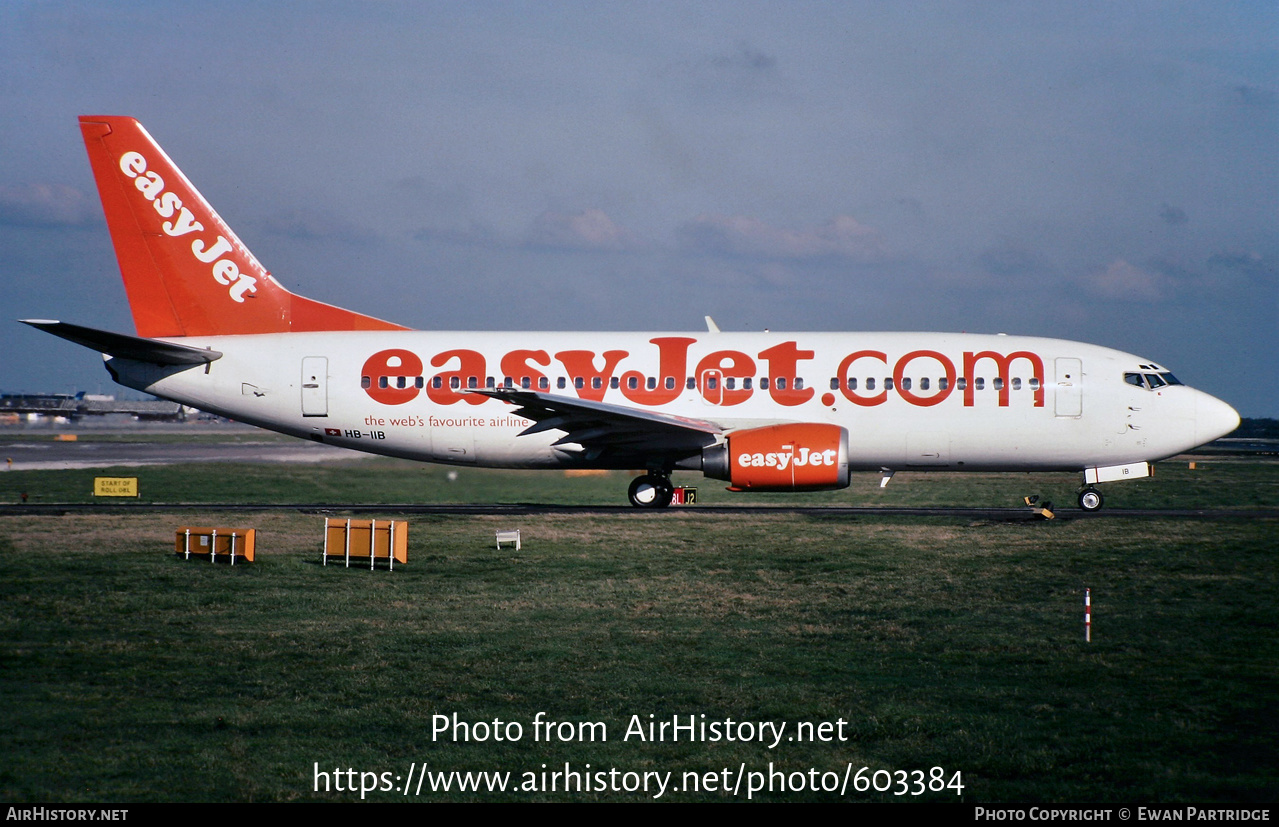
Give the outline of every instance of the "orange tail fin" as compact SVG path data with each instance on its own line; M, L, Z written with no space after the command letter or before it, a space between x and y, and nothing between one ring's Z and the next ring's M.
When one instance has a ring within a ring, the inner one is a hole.
M339 330L403 330L401 326L292 294L273 279L135 118L115 116L81 116L80 123L139 337L156 337Z

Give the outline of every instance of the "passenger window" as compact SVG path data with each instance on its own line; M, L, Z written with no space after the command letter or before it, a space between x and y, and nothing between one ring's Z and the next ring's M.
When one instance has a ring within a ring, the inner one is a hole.
M523 389L527 389L531 388L531 377L525 376L521 378L520 384Z
M838 379L833 377L832 377L830 381L830 390L838 390Z
M567 377L558 377L556 385L557 389L561 390L566 389L567 383Z
M901 389L909 391L912 386L912 382L911 378L904 377L901 381Z
M746 390L751 390L753 383L753 377L747 377L743 379L743 388Z
M461 383L460 381L460 377L456 376L452 376L450 379L450 388L455 390L460 388Z
M1012 380L1012 390L1016 391L1021 389L1021 385L1022 383L1020 377L1014 377Z
M984 377L979 377L974 379L974 389L978 391L984 390L985 382Z
M866 390L871 391L875 390L875 386L876 380L873 378L866 378Z
M583 389L585 386L584 377L574 377L573 381L575 389Z
M1029 381L1029 387L1032 391L1040 389L1040 381L1038 377L1032 377Z
M424 388L425 381L423 376L416 376L414 384L415 388L420 389Z
M894 386L893 380L890 376L884 379L884 390L892 390Z
M467 382L467 387L470 389L474 389L478 387L478 378L474 376L469 376Z
M939 390L944 391L948 389L949 385L949 381L948 377L940 377L938 383Z
M593 377L591 383L592 388L597 390L603 387L602 379L599 377Z
M539 378L538 385L539 389L544 390L549 389L549 380L544 376Z
M696 390L696 381L695 377L688 377L686 380L686 390Z
M930 378L926 377L921 378L920 387L921 390L930 390Z
M388 388L388 377L384 376L380 376L378 380L378 387L382 389Z
M776 388L779 390L785 390L787 385L786 378L780 377L775 379Z
M996 377L993 381L993 388L996 390L1002 390L1004 387L1004 381L1002 377Z
M802 377L795 377L793 386L795 390L802 390L804 387L804 381Z
M770 381L768 377L761 377L760 382L760 390L768 390L770 387Z
M676 381L674 377L665 377L665 387L667 390L671 390L675 389L676 385ZM749 383L749 378L744 382ZM746 385L749 387L749 384Z
M849 377L847 380L847 384L848 390L853 391L857 390L858 386L858 379L854 377Z
M967 387L967 381L966 377L957 377L956 384L956 390L965 390Z
M656 387L657 381L656 377L648 377L646 382L646 386L649 391L654 390Z
M638 381L636 376L632 376L627 378L627 385L628 389L634 390L638 388Z
M439 389L443 387L442 376L437 375L432 378L431 383L432 388Z
M372 384L371 377L369 376L362 376L361 381L361 387L365 389L371 388Z

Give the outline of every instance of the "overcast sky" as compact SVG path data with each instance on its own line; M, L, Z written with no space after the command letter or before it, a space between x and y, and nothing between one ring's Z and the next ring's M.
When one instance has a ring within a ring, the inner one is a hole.
M292 291L422 329L700 330L708 313L726 330L957 330L1054 336L1116 347L1156 361L1250 416L1279 416L1279 3L551 2L330 3L8 2L0 5L0 275L7 318L50 318L134 332L75 117L81 114L135 115L275 276ZM95 354L10 321L0 321L0 391L113 390Z

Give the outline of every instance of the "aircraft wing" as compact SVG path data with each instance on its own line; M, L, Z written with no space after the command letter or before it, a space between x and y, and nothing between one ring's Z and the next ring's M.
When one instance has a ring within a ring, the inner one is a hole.
M110 332L52 320L27 319L20 322L99 352L123 359L129 359L163 365L193 365L206 364L222 357L221 352Z
M520 436L558 429L566 434L553 444L565 451L585 453L590 459L617 463L619 467L631 467L665 461L672 463L679 459L697 454L705 447L715 443L724 429L714 422L670 415L623 406L520 389L503 388L470 391L516 406L515 415L534 420L534 424L521 432Z

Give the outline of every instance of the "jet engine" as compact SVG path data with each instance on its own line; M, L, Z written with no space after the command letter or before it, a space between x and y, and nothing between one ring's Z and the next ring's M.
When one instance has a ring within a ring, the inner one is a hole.
M730 490L773 491L812 490L843 488L849 486L848 449L848 430L839 426L815 423L795 423L740 430L729 433L725 441L704 449L701 457L703 473L708 477L730 481Z

